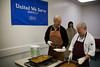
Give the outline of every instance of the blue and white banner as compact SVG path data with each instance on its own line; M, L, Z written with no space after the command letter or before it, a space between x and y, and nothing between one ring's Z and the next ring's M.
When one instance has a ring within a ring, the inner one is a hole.
M11 19L12 25L48 25L48 2L46 2L38 0L11 0Z

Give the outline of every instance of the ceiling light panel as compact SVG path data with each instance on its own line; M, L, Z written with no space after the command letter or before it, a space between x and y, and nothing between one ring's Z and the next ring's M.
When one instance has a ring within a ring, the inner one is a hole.
M94 1L96 0L77 0L82 3Z

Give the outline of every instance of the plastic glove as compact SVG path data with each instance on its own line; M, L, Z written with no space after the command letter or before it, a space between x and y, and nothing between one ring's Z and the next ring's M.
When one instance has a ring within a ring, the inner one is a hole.
M85 57L84 57L77 59L79 64L81 64L86 60Z
M69 59L67 60L72 60L73 53L70 53L69 55Z
M62 48L63 51L66 51L66 49L64 45Z
M50 47L52 43L52 41L49 41L47 43Z

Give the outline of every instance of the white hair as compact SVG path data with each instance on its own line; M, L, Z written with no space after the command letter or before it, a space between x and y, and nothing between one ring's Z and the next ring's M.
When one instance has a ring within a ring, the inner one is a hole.
M83 22L81 22L76 25L79 26L84 29L87 30L87 27L85 23Z
M54 22L58 19L56 18L61 18L61 16L57 15L55 16L54 16L53 20Z

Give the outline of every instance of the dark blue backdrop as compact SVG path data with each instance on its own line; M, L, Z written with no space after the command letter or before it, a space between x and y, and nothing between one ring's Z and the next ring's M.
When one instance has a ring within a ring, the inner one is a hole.
M38 0L11 0L11 19L12 25L48 25L48 2L46 2Z

